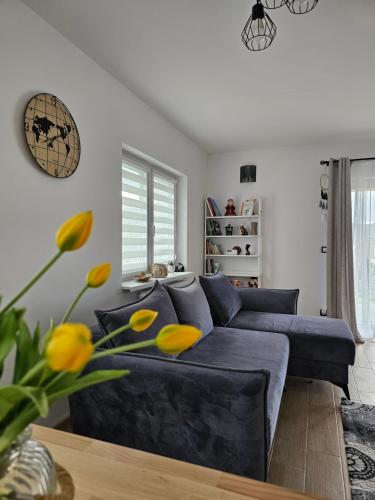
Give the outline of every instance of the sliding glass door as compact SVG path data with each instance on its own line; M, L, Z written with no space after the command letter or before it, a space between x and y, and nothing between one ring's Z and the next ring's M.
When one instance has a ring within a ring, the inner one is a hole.
M352 191L353 248L354 252L354 269L356 312L358 328L363 338L375 341L375 161L361 161L353 164L351 169Z

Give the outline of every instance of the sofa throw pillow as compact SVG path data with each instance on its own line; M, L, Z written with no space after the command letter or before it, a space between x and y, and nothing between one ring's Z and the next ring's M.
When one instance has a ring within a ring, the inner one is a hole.
M154 338L162 327L169 324L178 324L178 319L169 295L163 286L156 280L154 287L143 297L135 302L110 310L96 310L95 313L98 321L105 334L109 333L122 326L128 323L132 314L140 309L149 309L159 312L158 317L150 328L143 332L136 332L130 329L111 339L112 347L115 347ZM140 353L144 353L156 355L163 357L175 358L177 356L161 353L155 346L151 346L138 351Z
M209 305L204 292L199 283L195 279L186 286L177 288L169 286L165 286L172 300L180 324L188 324L196 327L203 332L203 338L212 332L214 327Z
M215 324L226 326L241 309L241 300L235 288L231 283L228 277L222 273L209 277L200 276L200 283L204 291L208 301Z

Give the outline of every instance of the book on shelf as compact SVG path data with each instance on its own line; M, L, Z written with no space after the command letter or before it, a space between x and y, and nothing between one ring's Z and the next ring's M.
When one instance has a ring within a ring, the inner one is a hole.
M213 217L214 216L214 212L210 202L209 200L211 199L207 198L206 199L206 203L207 209L209 216Z
M209 255L221 255L222 253L219 245L215 244L215 243L208 239L206 242L206 254Z
M208 198L209 201L213 210L214 214L214 216L222 216L222 214L216 202L213 198Z

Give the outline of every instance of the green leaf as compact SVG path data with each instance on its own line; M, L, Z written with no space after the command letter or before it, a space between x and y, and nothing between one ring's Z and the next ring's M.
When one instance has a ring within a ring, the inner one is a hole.
M12 410L14 410L23 400L30 400L34 405L38 411L39 414L43 417L47 416L49 407L47 396L43 388L14 385L10 385L8 386L0 387L0 421Z
M17 347L15 365L13 377L13 384L17 383L23 376L38 360L35 355L32 338L27 324L22 320L20 326L18 333L16 341Z
M38 322L33 333L33 349L37 352L39 353L39 347L41 334L40 331L40 325Z
M48 399L50 404L56 400L74 393L90 386L94 385L108 381L113 380L120 378L129 374L131 372L128 370L99 370L86 375L85 375L76 380L75 382L48 395Z
M14 310L9 311L0 316L0 368L2 368L5 359L11 350L16 341L16 336L19 324Z

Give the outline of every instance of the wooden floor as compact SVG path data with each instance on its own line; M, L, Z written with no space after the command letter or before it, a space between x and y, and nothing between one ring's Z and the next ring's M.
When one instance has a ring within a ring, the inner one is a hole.
M287 381L287 391L284 395L269 473L269 482L298 490L312 495L334 500L351 500L343 440L343 436L340 412L340 400L344 395L342 391L328 382L316 381L309 383L305 380L291 377ZM351 399L375 405L375 343L367 342L362 345L358 345L355 366L350 368L350 380L349 387Z

